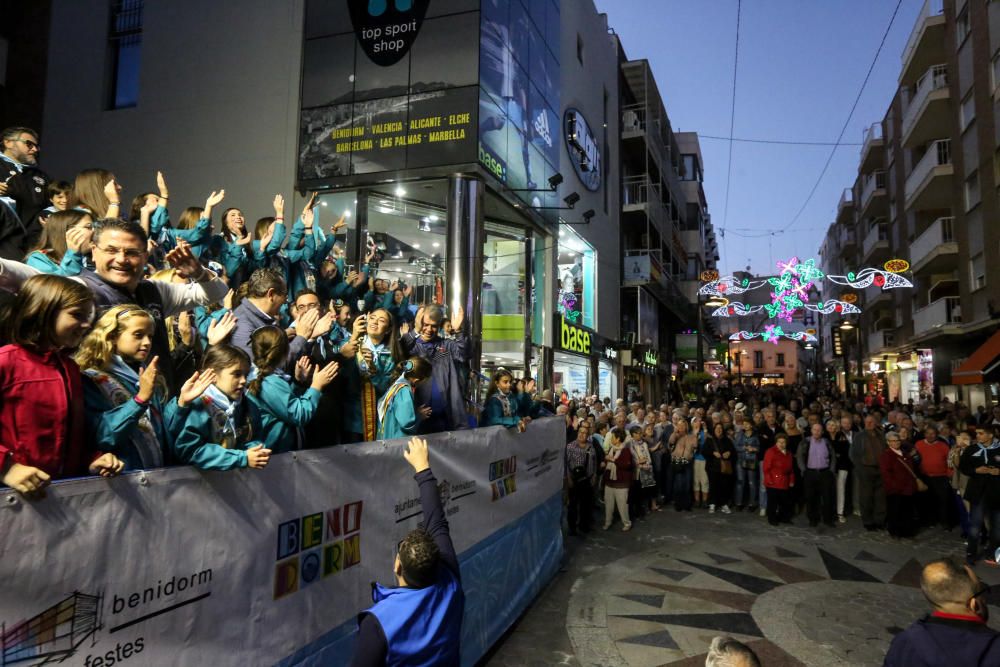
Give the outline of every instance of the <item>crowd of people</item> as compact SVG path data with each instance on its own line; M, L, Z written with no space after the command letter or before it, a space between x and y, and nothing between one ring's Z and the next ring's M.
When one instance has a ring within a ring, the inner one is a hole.
M631 530L633 519L672 505L677 513L702 509L710 513L758 513L772 525L793 523L799 515L812 527L831 530L855 514L868 531L885 530L895 538L912 538L920 529L958 530L966 541L969 565L984 557L987 563L996 564L1000 539L1000 407L971 413L965 405L946 400L880 406L847 400L837 392L808 387L737 387L707 392L701 401L677 401L656 405L592 397L557 408L567 421L566 475L569 533L589 532L603 502L603 529L612 527L616 512L624 531Z
M469 404L471 376L463 310L448 313L440 303L411 303L412 287L379 277L380 250L370 239L357 270L349 270L343 217L323 230L312 196L293 222L286 222L284 197L275 195L271 212L250 225L241 208L227 207L212 220L225 199L225 191L211 191L202 206L185 207L173 223L167 177L157 172L154 189L136 194L127 206L115 174L103 169L85 169L70 182L50 180L36 165L40 138L30 127L4 129L2 160L10 175L0 186L0 281L0 482L28 496L39 495L53 479L186 464L209 470L265 467L272 454L313 446L353 443L497 424L523 429L532 418L551 413L551 393L534 395L536 387L501 370L492 380L483 410Z

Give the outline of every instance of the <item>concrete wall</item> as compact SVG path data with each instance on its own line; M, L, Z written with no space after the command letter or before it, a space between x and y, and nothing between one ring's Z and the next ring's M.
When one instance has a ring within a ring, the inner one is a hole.
M561 47L560 56L562 113L569 107L581 111L594 134L605 132L601 153L604 170L601 189L592 193L580 183L565 145L564 131L560 130L561 157L560 172L565 179L559 190L562 197L575 190L581 197L574 210L560 212L566 221L582 221L582 212L592 209L597 213L589 225L575 225L574 229L597 250L597 274L595 304L597 308L596 329L600 334L617 340L621 323L619 298L621 255L619 232L619 202L620 184L619 161L618 64L616 43L608 31L606 16L598 13L592 0L561 0ZM583 65L577 58L577 35L583 42Z
M142 191L155 190L155 172L162 169L168 180L174 219L186 205L202 205L210 190L225 188L227 195L223 206L240 206L250 220L271 213L270 204L277 191L290 200L294 181L304 0L243 0L237 5L189 0L149 0L145 1L138 106L129 109L107 110L109 3L105 0L53 0L42 167L55 177L70 180L81 169L98 166L112 170L123 184L126 202Z

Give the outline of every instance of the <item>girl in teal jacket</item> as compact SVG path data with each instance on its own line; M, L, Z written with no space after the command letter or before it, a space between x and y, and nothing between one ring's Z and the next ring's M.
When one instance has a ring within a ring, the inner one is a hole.
M384 394L378 405L379 430L378 438L384 440L415 435L418 431L420 420L428 417L431 410L429 406L422 406L417 410L414 400L414 392L416 387L431 377L431 365L420 356L414 356L398 365L399 377Z
M191 403L189 408L180 408L172 450L178 460L204 470L227 470L244 467L261 469L267 465L270 453L259 439L263 434L260 417L256 407L250 400L243 400L251 364L248 355L242 350L227 344L220 344L208 349L203 362L202 373L214 372L215 382L209 385L200 399Z
M376 438L378 427L377 405L379 400L391 386L399 362L404 359L398 340L398 330L391 315L382 308L367 315L359 315L353 324L351 337L341 348L341 355L351 358L345 365L346 385L347 390L342 402L344 421L344 442L372 441Z
M302 448L301 431L312 418L317 410L322 391L337 375L338 363L332 362L322 369L314 368L307 357L302 357L295 366L295 383L282 369L288 356L289 346L287 334L281 328L266 325L254 332L251 337L251 348L253 352L255 365L254 370L255 376L248 385L249 397L260 413L265 446L275 454ZM306 388L300 384L308 381L310 372L312 376L311 384Z
M44 273L71 276L78 275L84 267L84 259L91 246L92 217L87 213L77 210L56 211L48 217L46 225L43 229L38 245L25 259L26 264Z
M519 413L520 404L516 395L511 392L513 377L511 373L503 368L494 373L487 391L483 411L479 425L483 426L500 425L510 428L517 427L523 431L523 419Z

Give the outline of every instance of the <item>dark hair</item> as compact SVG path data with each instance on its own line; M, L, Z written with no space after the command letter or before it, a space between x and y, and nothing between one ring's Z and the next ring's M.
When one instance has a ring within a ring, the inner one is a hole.
M318 293L314 290L309 288L304 288L296 293L293 300L293 303L303 296L311 295L319 297ZM321 305L322 303L322 299L320 299Z
M399 330L394 317L386 308L376 308L367 314L368 321L376 312L383 312L388 319L388 328L383 339L383 344L389 349L391 356L394 361L405 361L404 353L400 341Z
M92 243L95 245L99 243L99 239L101 234L106 231L120 231L136 237L141 241L143 248L143 252L145 252L148 244L148 237L146 232L142 226L137 222L114 218L104 218L95 220L93 228Z
M220 219L222 230L220 231L227 242L233 242L235 238L229 229L226 220L227 217L231 211L239 211L242 216L242 211L236 207L228 207L222 213ZM244 222L244 231L246 231L245 224Z
M625 442L627 436L625 430L619 427L614 427L609 433L614 436L617 441L623 443Z
M53 336L56 320L61 310L94 303L93 293L80 282L54 274L39 274L31 277L26 280L7 310L0 319L3 341L34 349L54 347L55 343Z
M494 372L485 395L485 400L487 400L493 396L498 390L498 382L504 377L509 377L513 382L513 376L511 372L502 368Z
M206 370L210 369L219 371L239 363L245 365L249 368L252 364L249 356L244 350L225 343L210 347L204 357L202 364L202 370Z
M57 211L50 214L43 229L37 244L28 254L35 252L44 252L53 261L57 263L61 262L68 248L66 236L67 232L78 225L85 217L89 218L90 214L80 210L70 209L63 211Z
M146 192L138 194L134 197L131 203L128 215L126 219L138 222L141 217L141 209L145 204L148 197L153 196L157 196L157 194L153 192Z
M430 363L423 358L418 356L413 356L398 363L396 367L397 377L401 375L415 385L426 380L431 376L432 370Z
M254 363L257 368L257 377L248 384L248 392L254 395L259 396L263 380L278 369L283 366L288 355L289 345L287 334L277 326L264 326L253 332L250 339Z
M260 298L266 296L267 292L272 289L278 294L283 295L287 295L288 289L284 276L280 270L273 268L262 268L254 271L247 282L247 292L246 297L251 298Z
M18 139L21 134L26 133L30 134L37 140L39 137L38 133L34 130L30 128L22 126L11 126L13 127L8 127L2 130L2 136L3 140L13 140Z
M73 185L66 181L62 180L54 181L48 184L46 188L46 197L50 200L55 196L59 194L64 194L71 195L73 190Z
M401 574L408 585L413 588L425 588L433 584L436 580L440 554L438 547L429 533L422 529L412 531L400 542L398 551Z

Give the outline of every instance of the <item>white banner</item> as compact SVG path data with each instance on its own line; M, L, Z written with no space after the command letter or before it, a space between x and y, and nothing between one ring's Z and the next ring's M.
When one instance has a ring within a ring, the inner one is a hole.
M83 666L148 665L347 664L358 613L371 605L371 581L391 584L395 544L421 520L419 496L412 470L402 457L403 440L289 453L273 457L267 469L208 473L185 467L135 473L110 480L90 479L63 482L50 487L47 499L27 501L8 490L0 493L1 665L38 665L49 662ZM472 664L513 621L556 568L562 550L558 504L562 481L564 421L557 418L533 422L524 435L498 427L429 436L431 460L462 567L467 606L463 637L463 664Z

